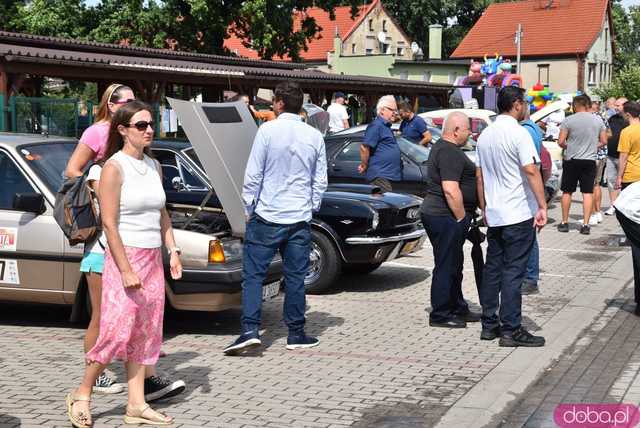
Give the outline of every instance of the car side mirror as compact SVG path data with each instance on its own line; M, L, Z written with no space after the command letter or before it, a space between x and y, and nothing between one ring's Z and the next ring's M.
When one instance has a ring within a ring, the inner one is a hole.
M15 193L12 206L14 210L29 212L39 215L43 214L46 210L44 198L42 194L36 193Z
M181 177L177 176L174 176L171 181L173 189L178 190L176 191L181 191L185 189L186 189Z

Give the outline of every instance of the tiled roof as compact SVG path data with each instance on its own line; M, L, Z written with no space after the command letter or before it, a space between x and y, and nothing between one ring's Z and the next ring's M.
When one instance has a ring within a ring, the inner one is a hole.
M306 67L302 64L285 63L278 61L256 61L252 59L227 56L206 54L131 46L127 46L74 39L61 38L0 31L0 43L17 44L24 46L61 49L72 51L90 51L94 53L101 53L128 56L162 58L173 60L181 60L220 64L243 66L265 66L288 69Z
M327 61L327 53L333 51L333 40L337 30L338 34L342 37L349 33L357 22L363 18L366 14L360 13L351 19L351 6L339 6L334 9L335 20L331 20L328 12L316 7L307 9L305 15L314 18L321 30L312 40L307 43L308 50L299 52L303 61ZM225 40L224 46L234 53L242 57L257 59L259 58L257 52L242 45L242 40L233 34L229 38ZM295 15L294 29L301 19L301 15ZM273 57L282 61L290 61L290 57ZM364 9L364 5L359 8L360 12ZM367 7L367 12L371 6L373 3Z
M479 58L486 54L490 56L496 53L505 56L513 57L517 54L514 40L518 23L522 24L523 29L522 48L521 56L551 56L584 54L588 52L602 30L605 18L609 12L609 0L526 0L517 2L495 3L489 6L481 17L452 54L450 58ZM545 8L549 3L551 7Z
M246 60L239 62L234 58L220 56L183 54L170 51L125 47L121 49L118 45L94 44L66 39L53 39L21 34L0 32L0 62L4 62L7 67L17 64L28 65L34 70L46 74L45 66L64 66L66 76L84 76L87 70L104 75L107 79L117 75L118 71L135 75L146 76L149 80L158 79L155 75L164 75L162 79L170 82L181 81L198 82L202 84L230 84L231 79L235 82L248 82L252 84L264 84L269 87L268 82L276 82L288 79L294 80L309 88L319 85L330 85L363 92L386 91L390 92L399 91L422 93L446 93L450 85L431 83L390 78L333 74L301 68L295 68L292 63L282 68L282 63L257 60Z

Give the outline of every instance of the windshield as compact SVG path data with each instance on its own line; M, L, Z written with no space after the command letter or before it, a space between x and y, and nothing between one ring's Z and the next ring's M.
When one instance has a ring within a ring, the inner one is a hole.
M190 160L198 166L203 174L205 175L204 172L204 168L200 160L192 147L185 149L181 152L186 155Z
M403 137L397 137L396 139L402 153L410 157L418 163L421 164L425 163L429 157L430 149L412 142L408 140Z
M18 147L18 151L24 160L28 162L33 170L52 192L57 192L60 188L63 182L63 175L68 161L72 153L76 146L75 142L52 142L45 144L39 144L23 145Z

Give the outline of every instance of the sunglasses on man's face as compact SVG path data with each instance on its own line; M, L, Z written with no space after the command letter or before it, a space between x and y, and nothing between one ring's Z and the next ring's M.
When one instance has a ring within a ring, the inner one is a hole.
M138 131L142 132L146 131L150 126L153 131L153 127L154 123L153 121L138 121L137 123L127 125L130 127L135 127Z
M122 105L130 102L136 100L134 99L122 99L124 100L120 100L112 102L111 104L120 105Z

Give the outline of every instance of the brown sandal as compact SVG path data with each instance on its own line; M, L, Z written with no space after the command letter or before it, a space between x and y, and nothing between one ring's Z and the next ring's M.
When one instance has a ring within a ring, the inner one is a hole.
M66 397L66 403L67 407L68 417L73 426L77 428L88 428L92 427L91 414L87 415L82 412L80 412L76 415L73 414L73 403L83 401L90 403L91 401L90 397L83 396L79 396L74 393L69 393Z
M170 425L174 422L172 418L154 410L146 403L134 407L129 405L127 407L127 411L124 417L124 424L138 424L161 425Z

